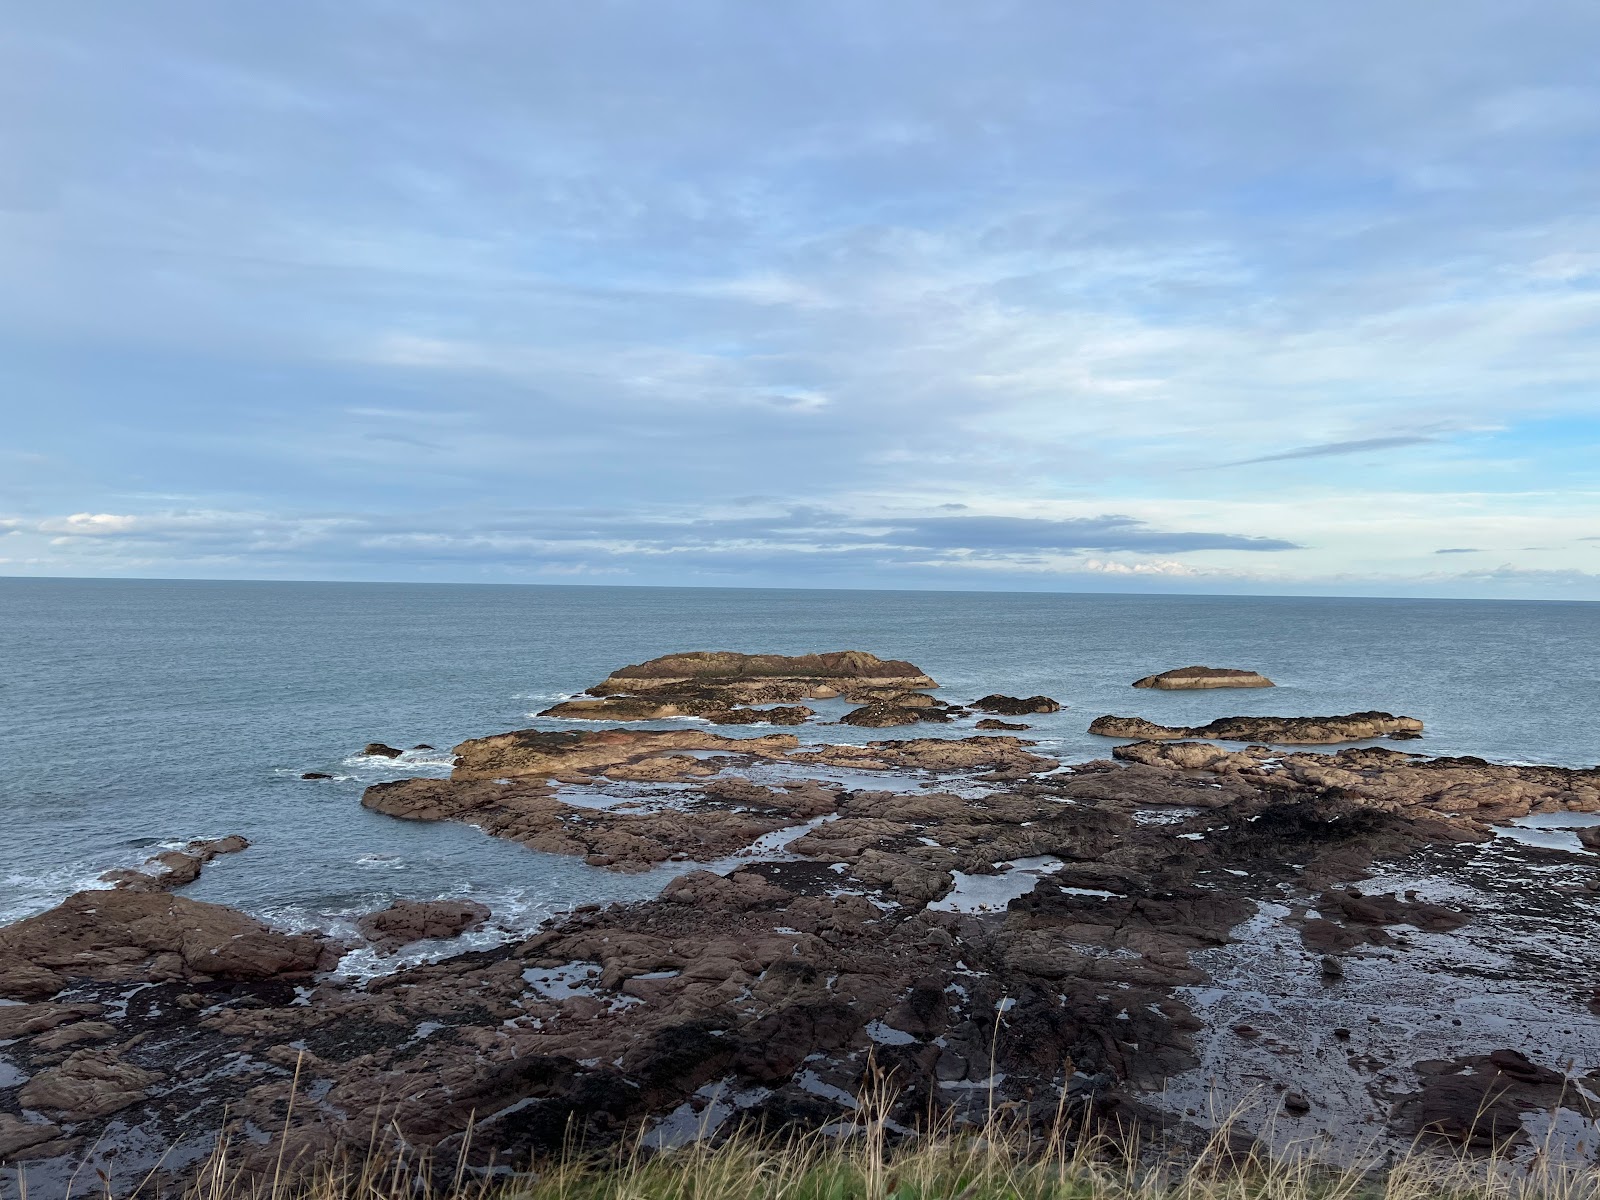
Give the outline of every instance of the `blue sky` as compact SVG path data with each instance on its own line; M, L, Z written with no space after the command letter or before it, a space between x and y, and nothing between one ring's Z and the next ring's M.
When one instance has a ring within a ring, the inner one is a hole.
M1600 599L1600 10L1592 1L1407 3L707 2L476 3L65 1L9 10L0 47L0 573L30 574L1495 596Z

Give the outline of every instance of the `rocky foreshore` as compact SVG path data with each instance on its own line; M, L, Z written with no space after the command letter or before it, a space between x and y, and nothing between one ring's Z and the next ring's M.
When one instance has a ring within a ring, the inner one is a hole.
M1600 855L1576 834L1600 808L1600 770L1503 765L1364 747L1325 753L1154 739L1116 747L1112 759L1065 766L1022 737L958 735L811 745L788 733L736 738L702 729L597 729L503 733L458 744L451 779L405 779L368 788L361 804L399 819L463 821L544 852L576 857L604 874L679 863L657 899L582 908L525 938L359 981L333 969L352 947L143 884L80 894L0 932L0 1158L26 1168L37 1196L80 1167L135 1181L157 1166L181 1178L224 1136L240 1171L303 1170L319 1157L399 1140L480 1172L518 1167L565 1144L662 1146L747 1125L825 1127L848 1118L874 1076L896 1089L891 1128L910 1131L932 1114L980 1121L998 1108L1021 1122L1133 1127L1151 1144L1198 1145L1218 1112L1242 1109L1240 1137L1306 1143L1330 1158L1431 1137L1455 1145L1593 1154L1600 1098L1600 972L1592 944L1600 913ZM719 691L729 706L791 703L830 688L874 705L935 686L911 664L820 655L796 672L793 659L671 656L616 673L593 691L637 697L689 686ZM359 932L378 953L476 928L491 915L471 902L402 902L362 919ZM1055 711L1056 700L993 695L977 706L1004 715ZM1571 832L1570 844L1532 846L1507 835L1528 819ZM1374 738L1402 719L1372 712L1359 727ZM184 851L203 865L214 842ZM1307 733L1290 719L1267 732Z

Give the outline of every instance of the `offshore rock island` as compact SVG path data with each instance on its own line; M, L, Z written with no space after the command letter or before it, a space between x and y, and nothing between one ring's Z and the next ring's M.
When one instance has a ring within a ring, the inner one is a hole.
M519 1168L570 1143L663 1147L746 1128L823 1128L848 1118L876 1077L893 1081L892 1129L907 1136L932 1115L981 1123L997 1106L1043 1130L1064 1113L1077 1128L1134 1130L1151 1145L1198 1148L1221 1113L1241 1112L1235 1138L1306 1147L1330 1161L1413 1143L1593 1157L1600 1109L1600 854L1594 847L1600 770L1500 764L1361 745L1325 753L1272 748L1420 734L1421 722L1376 711L1340 717L1224 718L1190 729L1102 716L1095 731L1121 739L1106 759L1065 765L1026 737L978 734L979 720L1060 711L1060 700L995 693L960 705L933 698L937 683L914 665L849 651L808 656L681 654L629 667L540 715L598 725L500 733L457 744L450 778L406 778L369 787L360 804L398 820L457 822L594 868L596 901L492 948L457 953L448 940L491 919L484 906L457 900L403 901L361 919L362 945L267 923L172 891L249 848L238 839L196 843L0 931L0 1119L0 1161L25 1165L40 1194L88 1161L120 1180L190 1173L223 1136L240 1171L261 1176L404 1140L478 1172ZM792 732L736 736L703 728L624 728L608 724L693 716L720 726L816 723L806 700L859 703L859 725L950 725L942 736L808 743ZM346 954L434 944L439 956L362 979L338 969ZM650 870L674 872L653 900L604 904L606 878Z

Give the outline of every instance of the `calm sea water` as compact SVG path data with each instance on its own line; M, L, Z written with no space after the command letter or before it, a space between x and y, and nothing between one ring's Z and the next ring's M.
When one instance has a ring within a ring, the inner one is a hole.
M46 908L111 866L140 861L156 843L242 832L253 849L213 864L187 895L236 905L288 923L328 926L399 897L478 896L514 925L589 899L653 894L663 876L626 877L489 838L463 825L402 823L359 808L361 789L383 778L448 772L448 746L466 737L535 724L529 714L602 678L611 668L675 650L716 648L787 653L857 647L922 665L958 700L996 691L1051 694L1070 708L1031 720L1044 749L1073 761L1106 756L1111 743L1084 733L1091 718L1108 712L1191 724L1231 714L1332 714L1376 708L1423 718L1429 735L1406 749L1583 766L1600 761L1600 605L1576 603L620 588L0 579L0 922ZM1193 663L1259 669L1280 683L1275 690L1166 693L1130 689L1139 675ZM370 740L439 746L392 763L355 754ZM829 725L798 730L808 740L863 740L888 734ZM302 771L332 772L336 781L301 782ZM917 733L960 736L970 729L932 727Z

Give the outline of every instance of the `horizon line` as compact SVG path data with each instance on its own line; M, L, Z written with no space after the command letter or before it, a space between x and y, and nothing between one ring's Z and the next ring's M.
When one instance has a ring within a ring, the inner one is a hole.
M605 583L580 582L512 581L307 579L249 578L190 576L36 575L0 574L0 582L156 583L304 585L395 587L614 588L653 590L817 592L1008 596L1017 595L1096 596L1137 598L1301 600L1369 600L1506 604L1600 604L1600 599L1539 597L1473 597L1430 595L1140 591L903 587L712 584Z

